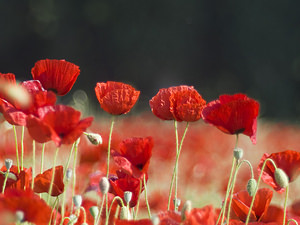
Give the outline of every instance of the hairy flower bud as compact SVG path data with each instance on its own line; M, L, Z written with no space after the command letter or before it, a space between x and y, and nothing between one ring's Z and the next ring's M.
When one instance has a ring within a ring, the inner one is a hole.
M153 225L159 225L160 221L159 217L157 215L153 215L151 218L151 221Z
M129 204L130 200L131 202L132 196L132 192L128 191L125 191L124 194L124 199L127 204Z
M242 148L238 148L238 147L234 149L233 153L236 160L240 160L243 156L243 149Z
M94 145L99 145L103 143L101 135L94 133L85 133L89 141Z
M89 208L89 210L94 219L98 217L99 212L99 208L97 206L93 206Z
M286 188L287 187L289 183L289 179L285 172L282 169L278 168L277 168L274 173L275 180L278 185L282 188Z
M128 207L124 206L122 206L120 210L120 219L123 220L130 220L131 218L130 212Z
M254 194L257 187L257 181L253 178L252 178L248 180L247 186L247 190L248 194L252 197Z
M101 192L103 193L101 194L106 194L108 192L110 184L109 183L108 179L106 177L102 177L99 183L99 187Z
M76 195L74 196L73 197L73 201L76 208L79 208L81 206L82 202L82 196L80 195Z
M13 163L12 159L5 159L5 166L7 170L8 170L12 167Z
M186 213L189 213L192 209L192 202L189 200L187 200L183 206L181 212L181 217L183 222L186 218Z
M72 174L73 172L71 168L68 168L66 172L66 177L67 181L70 181L72 177Z

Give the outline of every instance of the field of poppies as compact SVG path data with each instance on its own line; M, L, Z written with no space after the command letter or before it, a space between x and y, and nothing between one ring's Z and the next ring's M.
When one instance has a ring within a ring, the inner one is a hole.
M0 126L0 158L2 163L0 181L0 225L13 224L59 224L148 225L174 225L263 224L275 225L296 224L300 223L300 185L297 178L300 173L300 128L292 125L273 123L259 119L259 102L242 93L220 95L218 99L208 103L192 86L182 85L160 89L149 101L149 110L135 116L131 111L142 93L129 84L113 81L95 83L95 94L98 100L101 116L82 116L78 105L64 105L56 103L72 89L80 73L79 66L64 60L54 60L46 59L37 61L31 70L32 80L17 82L18 77L11 73L0 73L0 110L2 114Z

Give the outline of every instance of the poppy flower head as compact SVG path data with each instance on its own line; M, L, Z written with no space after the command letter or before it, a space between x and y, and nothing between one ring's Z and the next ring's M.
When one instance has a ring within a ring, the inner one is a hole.
M0 82L8 82L12 84L16 84L16 82L15 75L12 73L0 73Z
M218 100L213 101L207 104L202 111L202 117L204 121L211 124L215 126L222 131L228 134L237 134L242 133L250 137L251 140L255 145L256 141L257 119L259 111L259 103L243 94L237 94L233 95L221 95Z
M152 113L159 118L165 120L173 120L174 116L171 109L171 102L170 97L171 99L172 94L183 91L192 90L193 90L193 86L179 85L181 86L177 86L166 88L160 89L158 93L149 101L149 104L151 108ZM174 104L174 99L173 101L173 106Z
M300 174L300 153L295 151L288 150L283 152L273 153L270 155L266 153L263 156L258 166L258 171L260 172L264 163L265 160L269 158L273 160L278 168L282 169L288 177L289 178L289 182L293 182ZM281 187L276 182L274 172L275 174L275 169L272 163L271 162L267 162L262 175L262 180L267 184L274 188L275 191L280 192L278 193L284 192L285 189Z
M34 80L39 80L45 89L53 91L59 95L65 95L70 91L74 84L77 78L80 73L80 70L78 66L70 62L63 60L47 59L37 61L31 71Z
M121 82L107 81L109 82L103 83L97 83L95 89L96 96L99 102L102 109L109 113L113 115L119 115L128 113L137 101L140 93L140 91L135 90L132 86Z
M58 147L62 144L70 144L74 143L85 130L91 125L94 118L90 117L80 120L81 113L71 107L62 105L57 105L53 106L47 106L39 108L38 112L39 118L31 115L26 118L26 125L30 134L32 138L38 142L43 143L48 141L52 139Z

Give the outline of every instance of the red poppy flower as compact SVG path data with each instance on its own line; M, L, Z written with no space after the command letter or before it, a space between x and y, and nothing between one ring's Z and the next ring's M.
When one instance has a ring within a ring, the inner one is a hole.
M50 186L51 181L53 172L53 168L47 170L41 174L38 174L34 179L34 192L39 193L48 193ZM56 166L55 169L55 173L53 185L53 189L51 195L52 196L57 196L63 193L64 191L63 172L63 166Z
M0 73L0 83L7 84L9 84L16 85L16 81L15 76L13 73ZM4 98L4 100L7 96L7 95L1 92L0 93L0 98Z
M72 63L68 62L64 60L48 59L44 59L46 60L41 60L37 61L31 71L34 80L39 80L42 84L45 89L53 91L59 95L65 95L70 91L74 84L77 78L80 73L80 70L78 66Z
M181 223L181 214L179 212L171 211L161 211L163 212L159 212L157 215L160 221L159 225L180 225Z
M122 220L119 219L115 220L115 225L153 225L152 221L149 219L132 220Z
M259 173L260 172L263 164L266 159L269 158L273 160L278 168L282 169L285 172L289 179L289 183L293 181L299 176L300 172L300 153L295 151L287 150L287 151L269 154L265 153L260 161L258 168ZM267 184L273 187L275 191L280 192L284 192L285 189L280 187L277 183L276 183L274 174L275 170L274 166L271 162L267 162L264 170L262 176L262 180Z
M119 82L109 81L105 83L97 83L95 90L96 95L102 109L111 114L115 115L119 115L128 113L134 105L138 99L140 93L141 92L136 90L130 85Z
M274 222L278 222L278 224L281 224L283 220L283 209L273 206L269 206L273 195L272 191L266 188L261 188L263 189L258 189L250 216L250 222L260 222L265 223ZM233 219L237 219L245 223L247 216L252 199L252 198L247 191L241 191L233 195L232 203Z
M132 198L129 204L130 207L134 207L137 203L138 198L139 194L140 184L142 181L120 171L117 171L117 177L111 177L109 178L110 186L109 192L113 194L122 198L123 202L125 202L124 197L124 191L128 191L132 192ZM142 184L142 192L144 188Z
M49 223L51 216L52 209L47 205L45 201L40 198L39 196L35 195L31 189L22 190L14 189L10 189L5 191L5 195L0 195L0 209L4 209L9 211L14 214L18 211L22 211L24 214L24 221L26 221L38 225L44 225Z
M183 224L186 225L196 225L200 224L211 225L215 225L216 223L216 219L215 221L216 216L215 211L213 207L209 205L202 208L195 208L190 211L191 212L186 212L185 215L186 218Z
M237 94L233 95L221 95L218 100L213 101L207 104L207 105L202 112L202 116L204 121L211 124L215 126L222 131L229 134L237 134L242 133L250 137L251 141L255 144L256 143L256 139L257 119L259 111L259 103L243 94Z
M124 139L120 145L120 153L116 152L117 151L112 151L112 155L117 166L124 172L136 178L141 178L148 170L149 165L151 156L152 155L153 141L152 137L141 138L133 137L135 138Z
M26 118L26 125L28 129L29 133L33 139L40 143L46 142L52 139L58 147L62 144L70 144L74 143L87 128L92 124L93 118L91 117L85 118L87 119L80 120L81 113L71 107L62 105L57 105L53 106L49 106L43 107L38 109L39 118L31 115Z
M174 119L178 121L190 121L188 122L199 120L201 117L201 113L203 108L206 103L202 98L200 94L192 86L188 86L182 85L181 86L177 86L166 88L160 89L159 91L149 102L151 109L154 115L161 119L166 120L172 120Z
M26 188L30 187L32 176L32 172L31 168L27 169L25 168L19 172L17 166L13 165L12 166L10 169L8 179L7 181L5 190L13 188L16 189L24 190ZM6 166L3 166L1 169L2 174L0 176L0 186L2 189L4 181L5 177L5 174L4 174L7 170Z

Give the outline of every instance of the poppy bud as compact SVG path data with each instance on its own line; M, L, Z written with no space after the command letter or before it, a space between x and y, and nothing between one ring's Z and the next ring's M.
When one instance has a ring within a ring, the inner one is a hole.
M192 202L189 200L187 200L183 206L182 211L181 209L181 214L182 220L183 222L186 218L186 214L190 212L192 209Z
M5 159L5 166L7 170L8 170L12 167L13 163L12 159Z
M99 213L99 208L97 206L93 206L89 208L89 210L94 219L97 218L97 217Z
M128 207L124 206L122 206L120 212L120 219L123 220L129 220L131 217L130 212Z
M175 208L178 208L180 206L181 202L181 200L177 198L173 200L173 201Z
M85 133L89 141L94 145L98 145L102 144L103 140L102 142L102 138L101 135L94 133Z
M254 194L257 187L257 183L255 179L253 178L249 179L249 180L247 184L247 190L248 194L252 197Z
M71 180L72 176L72 169L70 168L68 168L66 172L66 178L69 182Z
M242 148L238 148L238 147L234 149L233 153L236 160L240 160L243 156L243 149Z
M72 214L69 216L69 221L67 225L72 225L76 223L78 219L78 217L76 215Z
M129 204L130 200L131 202L132 196L132 192L128 191L125 191L124 194L124 199L127 204Z
M74 196L73 197L73 201L76 208L79 208L81 206L82 202L82 196L80 195L76 195Z
M152 224L155 225L159 225L160 221L159 217L156 215L155 215L151 217Z
M274 173L275 180L278 185L282 188L286 188L287 187L289 183L289 179L285 172L282 169L278 168L277 168Z
M20 210L17 210L15 213L16 221L17 223L21 223L24 222L24 212Z
M80 224L83 225L88 225L88 224L84 222L85 223Z
M108 179L106 177L102 177L99 183L99 187L101 192L103 193L101 194L106 194L108 192L110 184L109 183Z

